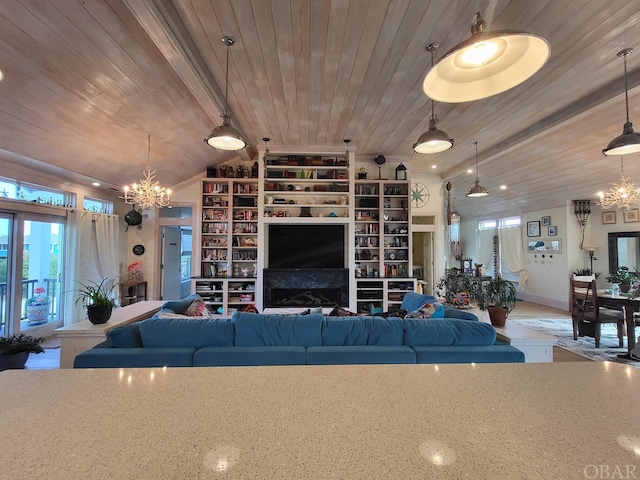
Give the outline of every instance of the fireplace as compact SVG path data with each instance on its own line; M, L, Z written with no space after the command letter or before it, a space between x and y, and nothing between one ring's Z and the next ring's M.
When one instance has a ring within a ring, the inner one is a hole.
M271 291L271 307L309 307L313 306L320 307L332 307L341 303L341 293L340 288L273 288Z
M263 273L264 307L315 307L319 306L330 307L337 304L344 306L349 304L349 276L348 269L265 269Z

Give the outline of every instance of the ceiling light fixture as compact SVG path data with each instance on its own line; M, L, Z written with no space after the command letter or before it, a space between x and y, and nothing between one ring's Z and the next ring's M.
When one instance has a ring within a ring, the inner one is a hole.
M640 189L630 178L625 176L623 170L623 157L620 155L621 168L620 166L621 176L620 183L611 183L612 187L606 192L597 192L600 199L600 205L604 208L609 208L614 207L621 210L629 210L634 205L640 204Z
M229 49L235 42L233 38L228 36L222 36L222 42L227 46L226 59L226 72L225 95L225 105L222 114L223 124L213 129L212 133L204 140L209 146L223 150L239 150L247 146L238 130L231 126L231 119L229 114L228 103L229 64Z
M634 51L631 47L618 51L617 56L623 58L624 67L625 89L626 121L623 127L623 133L611 141L606 148L602 150L603 154L607 156L614 155L623 155L640 152L640 134L634 132L632 124L629 119L628 83L627 74L627 56Z
M160 186L159 182L155 179L155 175L156 171L151 171L150 160L150 135L148 135L148 162L146 170L143 171L144 177L138 183L134 183L130 186L124 186L124 201L126 204L139 205L142 209L159 208L169 206L171 190Z
M474 198L477 197L483 197L488 195L488 191L483 187L479 185L478 162L478 143L479 142L475 141L475 150L476 172L476 177L474 186L470 189L466 196Z
M431 97L431 117L429 123L429 129L421 135L413 147L415 153L424 154L432 154L441 152L452 148L454 140L448 136L445 132L437 128L437 116L434 111L434 101ZM431 66L433 69L434 61L434 53L439 45L436 43L430 43L426 48L431 54Z
M428 97L440 102L457 103L472 101L489 97L505 91L518 85L532 76L545 65L550 55L550 45L544 38L524 32L511 30L486 31L486 24L478 11L474 16L471 27L471 37L452 48L444 56L427 74L423 83L423 90Z

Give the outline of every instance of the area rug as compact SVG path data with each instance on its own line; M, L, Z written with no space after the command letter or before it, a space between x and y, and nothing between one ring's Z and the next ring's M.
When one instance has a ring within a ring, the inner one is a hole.
M578 337L578 340L573 340L573 331L571 319L543 319L541 320L512 320L528 327L549 335L555 336L558 340L557 346L577 354L595 361L609 361L627 364L635 367L640 368L640 361L636 361L619 358L618 355L627 353L626 342L625 336L625 348L619 348L616 327L614 324L603 324L601 332L600 348L595 348L594 338L590 337Z

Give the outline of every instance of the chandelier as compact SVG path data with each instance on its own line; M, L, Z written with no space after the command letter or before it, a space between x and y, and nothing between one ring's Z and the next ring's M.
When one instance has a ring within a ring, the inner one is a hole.
M143 172L144 178L137 183L124 187L124 197L122 197L127 204L138 205L143 209L159 208L169 206L171 190L160 186L159 182L155 180L156 176L156 171L150 169L150 135L148 135L148 164L146 170Z
M611 183L612 187L606 192L597 192L600 199L600 205L604 208L609 208L614 207L620 210L629 210L634 205L640 204L640 188L628 177L623 174L623 156L620 157L621 165L621 177L619 183Z

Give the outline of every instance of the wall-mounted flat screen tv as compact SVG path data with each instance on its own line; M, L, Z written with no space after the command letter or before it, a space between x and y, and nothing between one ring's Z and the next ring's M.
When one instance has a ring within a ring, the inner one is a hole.
M291 269L295 268L308 269L335 268L345 268L345 236L344 225L273 224L269 226L268 255L268 268Z

